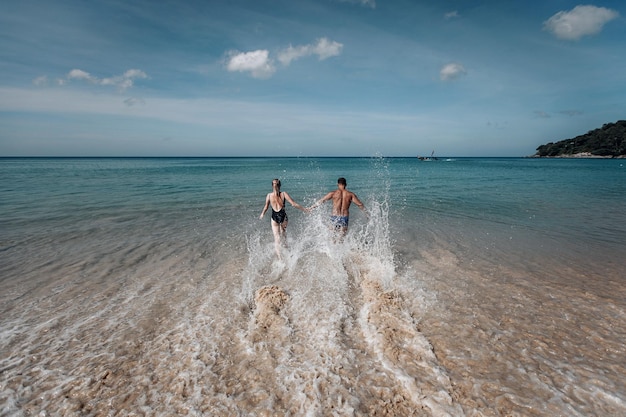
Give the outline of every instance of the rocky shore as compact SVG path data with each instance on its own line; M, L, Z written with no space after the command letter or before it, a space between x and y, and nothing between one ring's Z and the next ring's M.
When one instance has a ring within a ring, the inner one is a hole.
M574 138L561 140L557 142L551 142L537 147L537 153L532 157L569 158L626 158L626 120L621 120L614 123L608 123L599 128Z
M602 159L622 159L626 158L626 155L619 155L615 156L611 155L595 155L589 152L581 152L574 154L562 154L551 156L544 156L536 154L529 157L534 158L576 158L583 159L581 158Z

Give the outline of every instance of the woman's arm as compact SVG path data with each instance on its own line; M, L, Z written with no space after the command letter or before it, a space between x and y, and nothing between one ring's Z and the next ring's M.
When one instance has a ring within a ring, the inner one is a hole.
M262 219L264 215L268 209L270 202L270 194L268 194L266 198L265 205L260 216L259 215L259 219Z
M293 206L305 212L308 210L306 209L294 201L291 197L287 192L283 192L284 195L286 200Z

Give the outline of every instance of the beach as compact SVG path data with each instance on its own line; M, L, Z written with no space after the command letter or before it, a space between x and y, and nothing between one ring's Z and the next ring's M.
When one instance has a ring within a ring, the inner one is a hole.
M626 414L626 170L621 159L456 158L421 163L415 158L1 158L1 185L0 312L0 416L167 416L616 416ZM338 243L328 225L330 203L305 214L287 204L288 234L281 260L276 257L269 217L258 219L273 178L281 178L282 188L305 207L335 188L340 175L366 206L369 216L352 206L349 233Z

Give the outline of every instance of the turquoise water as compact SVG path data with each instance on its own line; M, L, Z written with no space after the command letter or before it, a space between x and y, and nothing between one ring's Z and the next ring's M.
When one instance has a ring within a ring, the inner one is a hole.
M409 415L418 408L426 415L617 415L626 412L624 349L626 342L626 161L588 159L451 158L425 162L408 158L0 158L0 334L0 396L3 415L96 415L171 414L208 415ZM282 260L276 259L268 216L258 219L273 178L280 178L285 192L307 207L335 187L339 175L367 206L369 217L353 206L347 239L336 244L327 226L329 207L323 206L307 214L288 206L288 237Z

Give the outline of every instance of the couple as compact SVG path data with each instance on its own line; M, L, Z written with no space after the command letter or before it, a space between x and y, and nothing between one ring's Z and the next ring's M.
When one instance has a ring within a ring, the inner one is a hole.
M331 219L331 226L343 236L347 233L349 217L349 208L352 202L367 214L364 205L353 192L346 190L347 183L345 178L342 177L337 180L338 189L330 192L309 208L304 208L293 200L288 193L280 191L281 184L280 180L276 179L272 180L272 192L267 194L264 208L259 218L261 220L270 206L272 207L271 224L274 236L276 251L280 259L280 248L281 238L286 235L286 229L288 221L285 209L285 201L289 201L291 205L307 213L314 208L327 201L332 199L333 203Z

